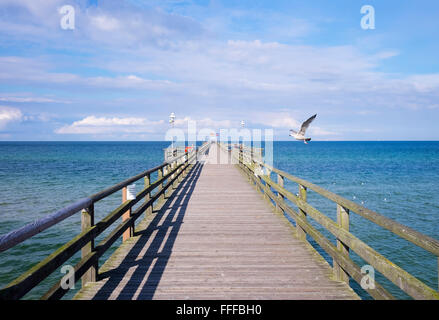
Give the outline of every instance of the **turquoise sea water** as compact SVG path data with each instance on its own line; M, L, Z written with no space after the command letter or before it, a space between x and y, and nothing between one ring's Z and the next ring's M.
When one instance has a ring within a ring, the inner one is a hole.
M439 239L439 142L313 142L308 145L297 142L274 142L274 166L293 175L303 178L434 238ZM159 164L163 161L163 148L168 146L168 142L1 142L0 150L0 235L55 211L79 199L99 191L120 181ZM351 232L383 255L437 290L437 259L427 252L356 215L351 213ZM14 248L0 254L0 288L5 285L80 232L80 215L75 215ZM335 205L310 191L308 197L310 203L322 212L334 219L336 215ZM119 205L122 196L118 193L98 203L96 210L96 220L102 218ZM31 299L38 298L63 274L56 273L25 297ZM399 298L409 298L377 273L377 280ZM287 188L297 193L297 184L286 183ZM367 264L353 253L352 258L360 265ZM77 255L70 260L72 264L79 260ZM320 228L324 234L334 241L331 236ZM363 298L369 297L358 289Z

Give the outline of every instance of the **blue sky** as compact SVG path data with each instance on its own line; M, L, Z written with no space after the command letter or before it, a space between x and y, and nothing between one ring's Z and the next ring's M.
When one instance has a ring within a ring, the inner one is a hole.
M168 126L168 115L174 111L177 117L176 126L183 128L188 120L196 120L198 128L226 129L238 127L242 119L248 128L273 128L277 140L288 140L288 131L317 112L318 117L309 129L309 135L315 140L439 140L439 96L439 1L307 0L238 1L210 0L197 1L181 0L93 0L0 0L0 140L163 140ZM61 15L58 9L65 5L72 5L75 9L75 30L63 30L60 25ZM372 5L375 10L375 30L362 30L360 23L363 16L359 10L365 5Z

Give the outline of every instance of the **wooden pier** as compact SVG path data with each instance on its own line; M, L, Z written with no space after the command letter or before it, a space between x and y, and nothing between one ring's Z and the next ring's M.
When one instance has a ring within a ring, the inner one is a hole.
M290 299L354 299L359 297L346 284L330 279L332 272L327 264L319 259L299 240L294 237L292 225L283 217L274 214L271 208L251 186L236 166L217 164L217 151L225 151L211 147L208 158L197 164L168 200L166 205L136 232L137 236L122 245L103 267L103 275L100 281L89 284L76 295L77 299Z
M349 285L349 278L360 283L364 275L356 264L349 258L349 250L354 251L402 290L417 299L439 299L439 293L386 259L349 232L349 213L355 212L438 256L439 242L420 233L307 182L269 166L253 155L252 150L229 150L227 146L207 143L196 151L133 177L56 213L44 221L39 221L0 238L0 251L6 250L82 209L82 233L0 291L0 299L19 299L67 261L78 251L82 251L82 259L75 267L75 280L82 279L82 288L73 298L86 300L139 299L225 299L230 300L275 299L360 299ZM126 196L126 186L143 178L146 186L133 200L124 199L123 204L98 223L94 223L94 203L121 189ZM308 188L337 203L338 221L332 221L307 203L306 194ZM337 237L337 243L333 244L308 223L309 217L315 220ZM365 289L375 299L394 299L389 292L376 282L374 288ZM41 298L46 299L60 299L67 291L59 281ZM104 264L99 267L99 258L121 236L125 240ZM332 257L332 266L307 242L307 235ZM120 224L99 244L94 243L94 239L119 219ZM299 184L297 196L283 187L286 178ZM151 182L151 174L158 172L156 181ZM286 199L295 204L297 209L287 204ZM295 224L287 220L286 215L291 216ZM222 164L220 159L228 159L227 164ZM274 174L278 178L275 183L272 178ZM140 223L134 224L142 216Z

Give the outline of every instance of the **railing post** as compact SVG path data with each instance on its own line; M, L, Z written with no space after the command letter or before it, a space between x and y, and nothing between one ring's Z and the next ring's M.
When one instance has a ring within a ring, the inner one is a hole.
M307 188L304 186L299 184L299 197L302 201L306 202L307 200ZM296 230L297 234L297 237L302 240L305 241L306 241L306 233L304 229L298 225L297 226ZM300 215L305 218L306 218L306 212L299 208L298 213Z
M178 185L180 177L180 176L174 181L173 186L173 188L176 189ZM178 161L180 160L176 160L173 164L173 166L171 170L173 170L178 167ZM180 169L177 169L175 173L175 174L172 175L173 178L179 173Z
M176 177L177 175L177 178L174 183L174 189L177 188L179 183L180 183L181 179L181 175L178 174L180 173L182 169L180 166L180 168L176 170L175 175ZM176 168L178 167L181 162L182 164L182 160L181 158L177 160L176 160L174 168Z
M277 174L277 183L280 187L284 187L284 178L279 174ZM283 211L279 205L277 203L276 206L276 211L282 213L283 213ZM279 191L277 196L280 201L281 201L285 198L284 197Z
M337 223L343 230L349 231L349 210L338 204L337 205ZM349 283L349 276L334 259L333 261L333 269L334 275L337 280ZM349 256L349 248L344 243L337 239L337 248L344 256Z
M160 168L158 171L158 180L162 179L164 175L164 168ZM161 183L158 188L158 192L159 192L163 189L164 185L165 184ZM159 202L163 201L164 199L164 192L159 198Z
M247 177L250 183L252 184L252 176L251 178L252 171L252 161L250 160L249 164L248 162L247 170L245 170L245 171L247 175Z
M186 162L186 158L187 156L186 155L182 157L180 161L181 167L179 171L181 173L179 177L179 182L180 184L183 180L185 175L186 169L185 170Z
M145 188L149 187L151 183L150 176L150 174L147 174L144 178L144 184ZM152 203L145 211L145 216L152 214ZM151 197L151 193L150 192L145 195L145 202L146 202L150 201Z
M94 225L94 204L92 204L87 208L82 210L81 215L81 228L83 232ZM98 263L97 261L93 266L89 268L81 278L82 286L83 287L89 282L95 282L97 277L98 267ZM84 246L81 250L81 255L82 259L83 259L94 250L94 238Z
M264 190L263 188L264 199L269 202L270 202L270 197L268 195L267 190L270 190L270 185L269 185L265 182L263 182L265 185ZM260 167L261 171L260 171L262 174L263 175L265 168L261 165ZM262 184L262 181L262 180L259 176L259 178ZM269 179L270 179L269 175L268 178Z
M188 174L190 170L191 166L193 164L192 160L193 162L192 158L190 161L190 157L194 155L190 153L192 152L188 152L187 154L187 158L186 162L187 164L186 173L184 174Z
M124 242L133 236L133 226L130 226L123 234L123 242ZM129 219L131 215L131 207L129 210L125 212L122 216L122 222L123 222ZM127 200L127 187L124 187L122 191L122 203L125 203Z
M184 159L184 164L182 168L183 172L182 173L182 180L184 175L185 176L187 174L188 170L189 154L186 150L185 155L183 159Z
M257 163L253 161L252 170L251 174L255 175L255 173L257 169ZM258 191L259 191L259 187L256 181L255 180L254 185L255 189ZM253 181L253 177L251 177L251 181ZM256 178L257 179L258 179L257 175Z

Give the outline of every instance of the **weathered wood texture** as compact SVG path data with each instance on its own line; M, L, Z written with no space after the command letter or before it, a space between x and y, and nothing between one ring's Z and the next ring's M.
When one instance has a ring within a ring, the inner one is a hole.
M134 237L126 241L101 268L98 282L88 284L76 295L75 299L359 299L346 283L333 280L331 268L310 246L294 237L294 229L280 213L276 214L267 202L256 192L236 166L219 164L219 152L225 152L212 147L207 157L197 164L169 199L163 209L149 216L138 226Z
M248 160L240 163L239 167L264 195L264 198L270 199L289 216L294 219L297 226L297 236L304 241L306 233L318 243L332 258L335 278L348 283L350 275L358 283L362 283L363 277L360 273L360 268L348 256L351 249L388 279L405 292L416 299L439 299L438 292L387 259L349 232L349 212L351 211L366 217L373 222L418 245L434 254L438 254L439 241L400 224L368 209L363 207L299 178L290 175L272 167L256 159L252 159L244 152L243 158ZM306 202L306 192L308 188L337 203L337 223L332 220ZM374 299L395 299L389 292L375 281L375 288L364 288ZM337 248L331 243L307 221L307 216L309 216L334 235L337 239ZM299 193L295 195L283 187L283 179L279 179L279 176L299 184ZM298 207L297 213L281 199L286 198ZM278 175L278 183L274 182L270 176L272 171ZM222 145L223 150L227 147ZM263 166L264 170L259 169Z

